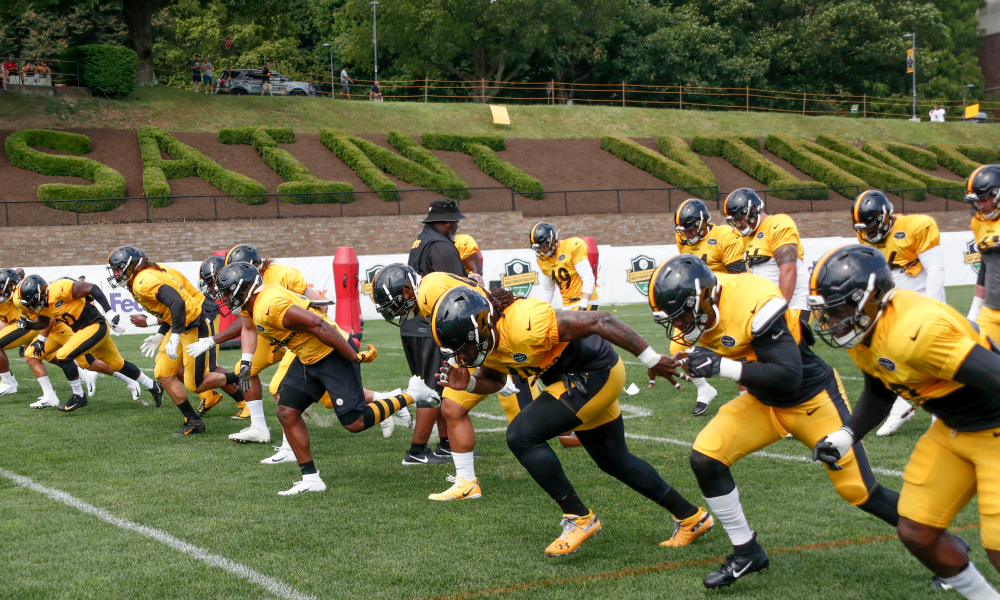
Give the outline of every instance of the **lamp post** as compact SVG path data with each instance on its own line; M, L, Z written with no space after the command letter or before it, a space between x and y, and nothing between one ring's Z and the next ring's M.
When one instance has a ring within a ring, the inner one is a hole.
M963 103L962 120L965 120L966 98L966 94L967 90L975 87L975 84L968 84L963 87Z
M905 39L911 39L911 47L912 65L910 69L912 74L912 117L909 121L920 122L920 119L917 115L917 110L916 106L917 102L916 71L916 62L915 45L916 33L909 33L902 36Z
M377 1L368 2L373 8L373 41L374 63L374 77L375 83L378 83L377 45L377 7L381 4Z
M335 87L334 72L334 68L332 60L332 45L328 43L325 43L321 46L329 48L330 62L331 84L331 99L335 99Z

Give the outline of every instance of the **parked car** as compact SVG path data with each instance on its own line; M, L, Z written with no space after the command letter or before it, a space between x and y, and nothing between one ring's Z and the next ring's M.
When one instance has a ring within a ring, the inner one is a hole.
M234 69L230 70L223 70L218 80L218 84L215 93L220 94L243 95L260 95L262 78L260 69ZM306 82L294 81L272 70L270 77L273 94L277 96L319 96L318 88Z
M988 116L986 112L980 112L972 118L962 119L962 122L975 123L992 123Z

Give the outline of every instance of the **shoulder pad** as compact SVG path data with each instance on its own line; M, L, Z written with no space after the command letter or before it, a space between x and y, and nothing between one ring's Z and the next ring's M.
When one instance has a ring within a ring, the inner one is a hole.
M751 333L754 337L768 330L777 319L783 317L788 305L784 299L780 298L772 298L766 302L763 306L758 309L752 320L751 327Z

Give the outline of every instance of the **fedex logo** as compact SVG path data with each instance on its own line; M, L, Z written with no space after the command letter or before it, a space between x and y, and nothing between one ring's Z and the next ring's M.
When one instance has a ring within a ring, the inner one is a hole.
M112 311L127 313L138 313L145 312L141 305L130 297L118 292L110 293L109 299Z

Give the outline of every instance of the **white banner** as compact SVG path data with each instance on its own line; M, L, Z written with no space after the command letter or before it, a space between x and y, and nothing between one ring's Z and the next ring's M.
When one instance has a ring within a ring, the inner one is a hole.
M623 247L599 246L598 293L600 306L646 302L647 282L652 269L679 252L674 244ZM511 250L483 250L484 278L487 282L498 281L523 296L535 297L539 295L538 277L539 271L533 251L527 248ZM63 277L77 278L82 276L103 289L114 309L126 316L142 311L126 289L111 289L105 265L26 267L26 274L40 274L47 282ZM975 252L970 231L942 233L941 238L946 270L945 286L975 284L977 276L972 264L966 262L966 255ZM277 258L276 262L302 270L309 285L328 298L336 298L332 270L333 256ZM369 294L370 286L365 286L381 266L407 260L407 254L359 255L359 274L362 317L366 320L380 319ZM804 261L810 270L824 253L838 246L857 242L855 237L803 238ZM196 284L200 262L168 263ZM141 333L145 331L126 323L127 333ZM562 302L557 293L552 305L559 307Z

